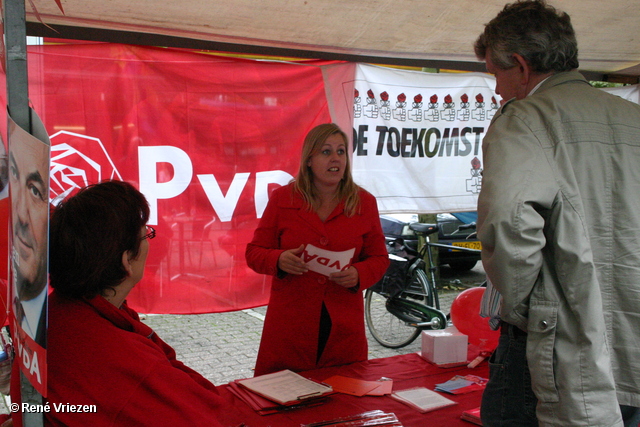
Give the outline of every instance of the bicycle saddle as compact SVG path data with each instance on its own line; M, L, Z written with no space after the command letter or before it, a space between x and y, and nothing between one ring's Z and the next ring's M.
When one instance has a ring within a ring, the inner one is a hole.
M414 231L418 233L424 234L426 236L430 235L439 231L439 227L435 224L417 223L418 222L409 224L409 228Z

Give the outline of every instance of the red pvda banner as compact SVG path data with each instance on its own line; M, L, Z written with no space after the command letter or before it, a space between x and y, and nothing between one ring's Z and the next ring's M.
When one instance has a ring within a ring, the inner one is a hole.
M299 64L245 60L172 49L89 43L85 44L31 46L29 50L29 93L33 107L44 123L51 140L51 199L59 198L76 188L108 178L115 178L135 183L150 201L151 223L158 235L152 242L144 278L129 295L130 306L143 313L194 313L230 311L263 305L268 302L270 279L252 272L245 264L244 252L267 202L270 190L289 181L296 174L302 141L308 130L318 124L331 121L321 65L328 63L312 62Z

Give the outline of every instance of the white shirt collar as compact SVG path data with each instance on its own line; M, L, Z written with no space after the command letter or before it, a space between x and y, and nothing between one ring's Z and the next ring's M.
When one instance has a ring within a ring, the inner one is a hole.
M529 96L536 92L539 88L550 76L547 77L541 81L531 90L527 96Z
M47 294L47 288L46 285L42 292L36 297L30 300L26 300L21 301L24 310L25 316L21 324L22 328L28 335L34 339L36 335L38 326L42 312L42 307L45 301Z

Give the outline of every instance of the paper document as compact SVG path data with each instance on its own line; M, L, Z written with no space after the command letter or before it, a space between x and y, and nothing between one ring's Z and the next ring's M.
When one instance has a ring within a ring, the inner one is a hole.
M301 427L366 427L380 426L393 427L403 427L394 413L386 413L380 410L373 410L367 412L351 416L347 416L324 421L301 425Z
M388 394L390 394L393 383L392 381L368 381L336 375L322 381L331 386L334 391L357 396L372 395L383 395L382 390L385 390L384 385L388 385ZM382 392L376 392L379 388Z
M258 394L279 404L286 405L326 395L333 391L331 387L326 385L315 382L289 370L281 371L252 378L236 381L241 385Z
M437 409L457 404L457 402L451 400L432 390L422 387L416 388L393 392L390 397L408 405L421 412L428 412Z
M461 416L461 419L481 426L483 425L481 420L480 411L480 407L476 408L470 410L464 411L463 412Z
M302 255L303 260L307 265L310 270L326 276L328 276L332 273L342 271L350 265L355 252L355 248L339 252L331 251L319 248L311 244L307 244Z

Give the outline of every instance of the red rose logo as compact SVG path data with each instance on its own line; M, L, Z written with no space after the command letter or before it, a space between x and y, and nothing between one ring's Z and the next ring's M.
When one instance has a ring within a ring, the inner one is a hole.
M481 166L481 163L477 157L474 157L474 159L472 159L471 163L473 170L479 170Z
M96 138L64 131L60 131L50 137L51 143L50 192L51 201L57 198L61 200L76 189L108 179L122 179L101 141Z

